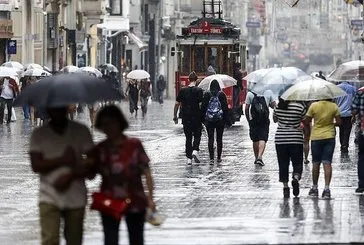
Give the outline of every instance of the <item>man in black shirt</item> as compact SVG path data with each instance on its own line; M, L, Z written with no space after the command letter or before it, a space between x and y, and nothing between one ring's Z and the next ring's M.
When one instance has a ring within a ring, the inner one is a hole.
M186 139L186 150L187 164L190 165L192 164L192 158L196 163L200 162L198 158L199 147L201 139L202 127L201 116L201 112L200 105L203 99L203 90L196 86L197 76L195 72L192 72L189 76L190 83L188 87L182 88L179 92L174 109L174 117L173 119L176 124L178 123L178 119L177 114L180 107L182 112L182 122Z

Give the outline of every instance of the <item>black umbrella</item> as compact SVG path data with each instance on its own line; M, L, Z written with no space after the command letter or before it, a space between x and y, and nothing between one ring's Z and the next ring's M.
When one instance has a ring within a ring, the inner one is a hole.
M63 74L47 78L46 78L30 86L26 87L22 93L17 98L14 103L16 106L29 105L41 108L54 107L60 107L78 103L84 103L91 104L97 101L113 101L122 99L121 93L113 88L102 80L100 79L88 76L76 74Z
M104 65L100 65L99 68L100 70L104 70L105 71L118 73L118 70L114 65L110 64L102 64Z

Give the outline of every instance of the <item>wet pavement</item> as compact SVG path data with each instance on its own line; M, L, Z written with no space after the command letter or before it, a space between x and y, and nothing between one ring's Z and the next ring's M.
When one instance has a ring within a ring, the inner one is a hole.
M222 165L209 166L207 151L207 137L204 132L201 144L201 164L186 167L184 153L184 137L181 125L173 125L172 118L173 102L168 102L164 106L152 103L146 119L129 118L131 126L128 134L141 138L152 160L151 164L155 180L155 198L160 211L167 218L162 227L146 226L146 244L170 245L175 244L185 245L194 244L280 244L337 243L364 242L364 197L353 194L357 184L356 169L356 148L351 146L349 156L341 157L338 145L335 153L333 167L332 200L311 199L307 195L311 184L310 165L305 166L301 186L301 198L282 199L282 185L278 181L278 169L273 140L276 125L271 126L270 141L264 158L266 166L262 168L254 165L247 125L244 120L225 132L223 159ZM0 126L0 204L0 244L39 244L39 234L37 200L38 177L31 172L27 155L28 141L32 128L27 122L22 122L19 111L18 121L8 126ZM102 231L99 217L97 213L89 211L85 223L85 245L102 244ZM121 244L128 244L124 223L121 229ZM97 190L99 183L99 178L88 183L90 191ZM95 131L94 136L96 141L101 140L103 136ZM320 175L319 189L323 189L323 175ZM80 115L79 119L85 121L85 115ZM127 113L127 107L123 103L122 108Z

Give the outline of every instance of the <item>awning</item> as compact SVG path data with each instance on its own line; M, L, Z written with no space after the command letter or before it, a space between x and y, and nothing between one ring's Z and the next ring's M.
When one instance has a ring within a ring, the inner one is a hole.
M137 36L134 33L130 32L128 34L129 39L133 41L132 42L138 46L140 52L145 51L147 48L148 50L148 44L144 42Z

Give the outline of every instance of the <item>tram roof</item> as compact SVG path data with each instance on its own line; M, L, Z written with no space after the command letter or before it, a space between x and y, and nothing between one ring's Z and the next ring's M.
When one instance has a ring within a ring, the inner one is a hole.
M239 28L235 25L225 20L217 18L205 18L203 17L191 22L189 26L182 28L182 35L176 37L180 39L183 38L193 37L206 36L210 36L219 39L225 38L239 39L241 33ZM211 39L213 38L208 38Z

